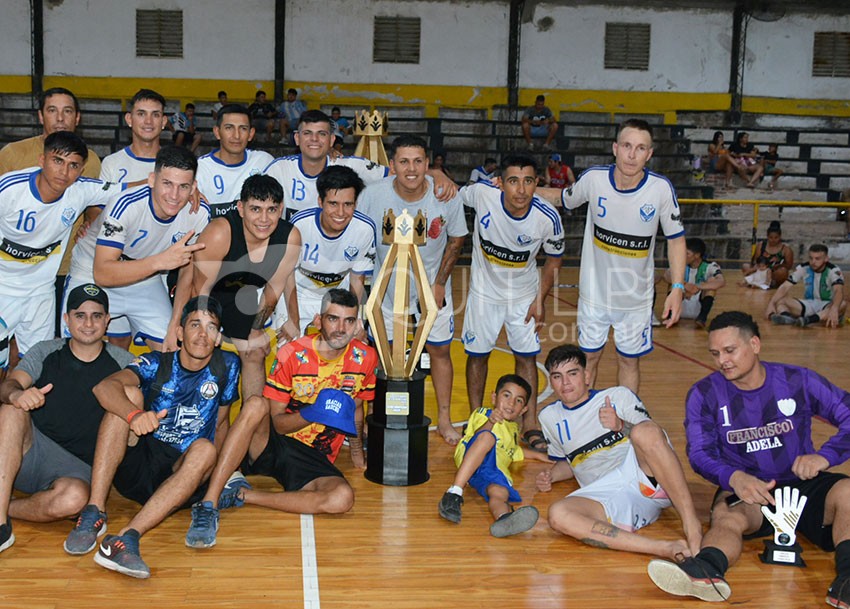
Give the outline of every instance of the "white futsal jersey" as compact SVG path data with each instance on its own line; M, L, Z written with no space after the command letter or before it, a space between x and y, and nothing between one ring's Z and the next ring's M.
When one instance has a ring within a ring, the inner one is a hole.
M121 150L109 155L102 160L101 167L100 179L106 182L117 183L126 183L146 180L155 169L155 158L136 157L132 152L129 145Z
M536 257L541 248L546 255L561 257L565 247L563 226L558 212L551 205L535 196L532 200L528 212L521 218L512 217L504 207L502 191L488 183L478 183L462 188L460 192L464 204L475 211L470 287L470 292L488 302L501 303L526 300L536 294L539 288L539 275L536 268Z
M197 213L191 214L189 203L173 218L166 220L155 217L150 186L139 186L128 191L110 203L92 224L85 236L78 241L72 252L71 273L74 282L92 282L94 257L96 245L120 249L122 259L138 260L161 253L193 229L198 236L210 220L210 209L203 203ZM158 278L154 276L145 280Z
M47 204L42 201L36 187L36 180L42 169L36 167L4 174L0 180L0 276L0 294L14 297L37 296L53 292L55 279L75 221L87 207L96 206L103 207L120 188L94 179L81 177L68 187L58 200Z
M580 284L580 299L595 307L623 311L643 311L652 305L654 282L654 247L659 225L668 239L684 236L680 210L672 183L661 175L645 170L643 178L635 188L628 190L617 190L614 181L614 165L593 167L585 171L571 187L562 191L562 202L567 209L574 209L588 202L587 219L581 257Z
M468 232L461 201L459 195L445 203L438 200L433 192L433 179L426 175L427 187L425 196L420 200L412 203L404 200L394 191L393 184L396 178L394 176L367 187L359 196L357 210L369 216L378 226L382 222L385 212L391 208L397 217L405 208L413 218L421 210L426 219L426 243L418 249L426 271L428 284L433 284L440 267L449 237L464 237ZM377 257L375 269L379 270L389 252L390 247L379 240L377 244ZM411 303L415 302L415 285L411 283ZM394 284L391 280L387 293L391 295ZM446 285L446 292L451 293L450 281Z
M261 173L274 159L269 153L259 150L245 149L245 157L242 162L230 166L214 155L221 149L217 149L199 158L196 178L199 192L204 196L209 204L213 218L222 216L236 208L236 203L240 198L243 182L252 175Z
M555 460L567 460L580 486L584 487L616 468L623 462L630 447L628 437L619 432L615 432L604 427L599 419L599 409L605 405L605 397L609 398L619 418L634 425L650 419L648 412L638 397L626 387L618 386L599 391L591 390L588 400L570 410L559 400L545 407L539 414L539 422L549 444L548 455Z
M291 219L296 212L318 206L318 193L316 187L316 181L319 175L308 175L304 173L301 162L301 154L276 158L265 168L264 173L273 177L281 184L284 192L284 202L286 213L286 219ZM374 163L365 158L349 156L335 159L328 158L326 166L337 165L349 167L354 170L366 185L380 181L388 175L389 171L387 167Z
M299 211L292 219L292 224L301 231L302 251L295 273L296 284L299 304L303 297L319 301L329 289L341 286L348 273L372 274L375 262L376 228L374 222L367 216L359 211L355 211L350 223L342 233L335 237L329 237L322 230L320 224L321 207Z

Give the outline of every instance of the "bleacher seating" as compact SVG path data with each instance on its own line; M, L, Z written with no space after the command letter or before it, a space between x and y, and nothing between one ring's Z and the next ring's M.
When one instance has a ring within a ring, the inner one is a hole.
M841 190L850 188L850 137L849 130L802 119L792 126L779 119L773 124L746 127L752 143L765 151L768 143L779 143L780 167L785 171L775 196L762 191L738 193L750 198L787 197L792 188L794 197L807 200L836 201ZM457 180L463 183L471 170L489 156L498 158L510 151L527 151L518 119L506 108L493 108L492 121L483 110L443 108L438 118L427 118L422 107L378 108L389 113L388 144L398 134L417 134L426 139L432 151L443 151ZM642 116L654 126L655 151L649 167L669 177L681 199L714 199L716 193L712 181L693 182L691 161L695 155L704 155L716 128L704 119L689 125L664 125L661 116ZM561 113L555 147L577 174L586 167L612 162L611 146L618 124L625 116L606 116L607 121L592 113ZM713 205L683 205L683 219L688 233L704 237L714 258L733 261L749 258L750 212ZM102 157L126 145L131 139L123 117L125 100L83 100L83 119L78 131ZM41 131L29 96L0 95L0 144L35 135ZM567 263L577 261L586 218L583 209L563 216L567 241ZM813 233L837 241L843 237L843 227L829 220L833 210L807 211L796 218L813 218L819 228L812 228ZM210 102L195 102L199 129L202 134L201 154L215 146ZM276 156L295 152L292 148L258 137L253 145ZM536 151L532 153L543 168L551 151ZM169 100L165 109L169 116L181 106L178 100ZM664 255L665 241L660 238L656 255L660 264ZM352 117L357 107L341 106L343 116ZM736 130L722 127L727 142L732 141ZM762 222L779 214L777 209L762 214ZM349 137L344 151L353 152L355 141ZM320 108L329 113L334 104L323 104ZM170 132L163 131L163 142L171 140Z

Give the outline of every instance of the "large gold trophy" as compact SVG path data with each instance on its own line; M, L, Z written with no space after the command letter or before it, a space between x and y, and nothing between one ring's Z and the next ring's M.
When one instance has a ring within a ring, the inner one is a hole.
M424 384L425 374L414 369L437 315L438 310L418 249L426 240L427 220L420 210L414 218L405 209L397 217L390 209L385 216L381 225L383 244L390 244L390 250L374 282L366 309L382 368L379 372L372 414L367 417L369 431L366 478L385 485L405 486L423 483L429 479L427 468L429 418L424 416ZM415 283L420 305L421 316L409 349L407 338L411 329L409 303L411 278ZM392 324L394 341L389 342L381 305L389 292L390 282L393 277L395 281L392 293Z

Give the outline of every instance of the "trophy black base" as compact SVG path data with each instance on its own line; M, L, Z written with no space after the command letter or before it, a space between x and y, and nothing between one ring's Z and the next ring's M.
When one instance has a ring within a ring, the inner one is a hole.
M390 428L370 414L367 418L368 428L368 441L366 478L375 483L392 486L411 486L421 484L429 480L428 465L428 439L430 419L425 416L422 423L401 428Z
M770 539L764 541L765 549L763 553L759 554L759 557L763 563L787 566L806 567L806 563L802 559L801 554L803 550L801 545L798 542L791 546L783 546L776 544L774 540Z

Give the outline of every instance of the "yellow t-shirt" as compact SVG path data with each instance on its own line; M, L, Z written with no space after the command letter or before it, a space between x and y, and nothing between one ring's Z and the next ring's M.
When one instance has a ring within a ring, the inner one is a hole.
M37 136L9 143L0 150L0 175L38 165L39 158L43 152L44 136ZM97 154L89 146L87 161L82 175L91 178L99 178L101 170L101 163Z
M496 465L512 485L513 481L508 468L512 462L524 460L524 453L518 442L519 424L513 421L503 421L493 425L491 432L496 436ZM456 466L460 466L469 442L478 430L487 422L491 409L482 407L475 410L470 416L464 436L457 446L454 455Z

